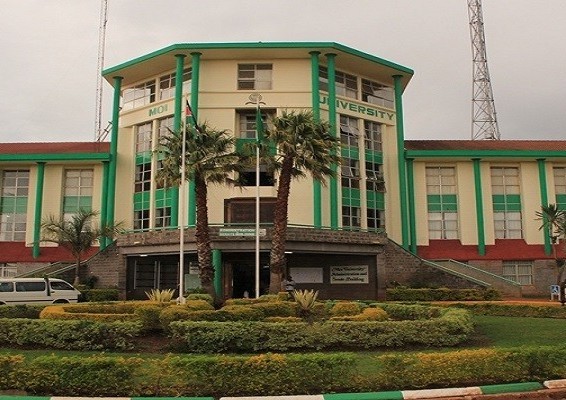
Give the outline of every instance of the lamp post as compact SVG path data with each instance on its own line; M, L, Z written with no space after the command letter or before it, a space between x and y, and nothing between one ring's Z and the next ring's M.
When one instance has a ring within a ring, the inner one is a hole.
M178 213L179 235L180 236L179 245L179 295L178 300L179 304L185 304L186 300L184 296L184 233L185 209L186 187L185 183L186 171L186 133L187 125L185 124L182 129L182 154L180 174L181 176L181 180L179 188L179 204Z
M266 104L260 100L262 100L261 94L257 93L252 93L249 97L250 101L245 104L256 104L256 182L255 216L255 297L259 299L260 293L260 274L261 270L260 263L260 242L259 238L260 234L260 135L262 127L258 126L261 117L260 110L260 104Z

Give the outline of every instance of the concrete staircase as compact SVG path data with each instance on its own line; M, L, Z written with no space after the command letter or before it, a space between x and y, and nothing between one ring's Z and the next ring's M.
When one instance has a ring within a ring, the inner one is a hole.
M486 284L485 286L491 287L499 291L502 295L512 297L522 297L521 285L516 282L495 274L483 270L464 263L450 259L448 260L444 260L426 261L426 263L432 266L435 265L445 271L450 271L458 275L467 277L474 281L480 281Z

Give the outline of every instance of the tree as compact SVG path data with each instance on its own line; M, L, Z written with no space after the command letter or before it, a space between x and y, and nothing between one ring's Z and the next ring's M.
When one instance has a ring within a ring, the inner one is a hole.
M339 148L339 140L330 134L330 125L326 122L320 122L316 121L311 111L284 111L280 116L272 118L265 134L268 143L272 143L277 147L277 152L270 161L279 174L278 179L277 198L274 211L273 231L270 258L270 293L276 293L280 291L283 272L286 265L285 251L286 247L288 216L288 203L292 179L303 178L310 174L314 180L325 183L324 178L336 175L331 165L340 163Z
M558 256L558 248L560 244L560 238L564 239L566 236L566 211L559 209L557 205L553 204L550 204L541 206L541 211L536 212L537 220L541 220L542 224L539 228L539 230L545 229L548 233L551 241L553 254L554 259L555 259L557 283L559 285L561 284L566 264L566 260L563 258Z
M196 225L195 230L197 254L201 284L208 294L216 300L216 294L214 288L214 270L212 264L212 253L209 229L207 198L208 184L229 183L232 172L240 170L241 166L240 157L235 151L235 138L228 134L226 130L217 130L203 124L194 129L188 126L181 129L186 129L185 179L193 181L195 185L196 201ZM161 137L158 151L162 158L162 167L157 174L157 181L168 186L176 186L180 184L182 179L181 174L183 135L179 132L170 132L172 133ZM179 221L180 226L184 221Z
M100 227L95 226L93 219L98 215L97 211L81 209L69 219L71 220L66 220L50 216L41 224L44 238L40 241L56 243L69 250L76 262L74 285L80 283L80 266L84 254L92 245L97 240L104 238L112 238L120 229L115 225Z

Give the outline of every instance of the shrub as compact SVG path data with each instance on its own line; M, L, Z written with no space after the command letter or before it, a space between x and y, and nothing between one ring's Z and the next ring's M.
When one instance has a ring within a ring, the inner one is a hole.
M39 319L40 312L46 307L43 305L36 306L34 305L5 305L0 307L0 318L20 318L35 319Z
M172 289L151 289L151 291L149 292L145 292L146 295L149 300L152 301L163 303L170 303L172 300L174 294L174 290Z
M61 320L83 320L103 322L128 321L135 321L138 319L136 315L132 313L124 314L113 313L109 314L82 312L67 312L70 311L79 311L75 308L68 310L67 306L54 305L52 306L48 306L43 309L40 314L40 319Z
M213 303L213 297L206 293L193 293L186 296L186 299L190 301L193 300L204 300L210 304L212 305Z
M254 308L250 306L242 305L227 305L216 312L224 316L225 320L232 321L257 321L261 320L264 316L262 310Z
M395 288L388 288L386 291L386 297L388 301L468 301L491 300L500 300L502 295L496 290L491 288L485 289L472 289L424 288L415 289L400 286Z
M476 303L472 304L464 303L454 303L449 306L454 307L463 308L468 310L475 314L482 315L504 316L517 317L550 318L566 318L566 308L560 307L540 305L523 305L519 304L515 305L511 304L483 303Z
M19 377L18 373L19 367L24 361L24 357L21 355L12 356L14 355L0 355L0 371L3 371L0 374L0 390L13 389L17 384Z
M163 309L162 310L159 315L159 321L161 326L164 331L169 331L169 326L171 322L176 321L183 320L187 320L190 312L186 307L179 305L174 305Z
M143 305L136 308L134 314L137 318L142 324L142 329L145 331L152 331L159 330L162 328L159 317L163 307L156 305L148 304L150 305Z
M313 313L312 312L315 305L318 295L319 291L309 290L293 290L293 297L298 307L298 312L300 316L307 319L311 317Z
M330 316L352 316L360 314L362 310L362 304L356 302L348 301L348 302L345 301L341 302L336 302L330 310Z
M192 311L201 310L214 310L214 308L210 302L204 299L193 299L195 300L190 299L192 300L187 300L183 306Z
M286 317L276 316L273 316L269 317L265 317L264 322L285 323L291 323L302 322L302 318L291 316Z
M354 315L348 315L331 317L331 320L338 321L384 321L388 319L388 315L383 309L376 307L370 307L372 308L367 308L363 310L360 314Z
M115 301L119 300L119 290L117 289L105 288L107 289L81 289L81 301L92 302Z
M296 304L291 302L285 301L271 301L269 302L262 302L250 305L252 309L260 310L264 318L267 317L287 317L296 316L297 313Z
M390 318L397 320L422 320L440 317L441 308L422 305L409 305L389 303L374 303L372 306L381 308L387 312Z
M141 324L132 322L119 322L105 323L89 321L69 320L70 321L52 320L1 319L0 324L0 343L11 345L27 346L31 345L40 347L73 350L100 350L117 349L124 350L133 348L132 338L138 335L141 329Z

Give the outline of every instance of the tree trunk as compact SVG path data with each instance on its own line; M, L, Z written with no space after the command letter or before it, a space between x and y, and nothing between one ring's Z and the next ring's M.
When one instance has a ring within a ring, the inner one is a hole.
M216 295L214 285L214 270L212 264L212 258L211 243L209 231L208 220L207 195L207 187L205 181L200 177L195 178L196 202L196 226L195 230L197 254L198 259L201 284L203 289L216 301Z
M272 244L270 256L270 280L269 293L275 294L281 291L282 276L286 266L286 259L285 255L287 234L288 212L288 202L290 191L291 175L293 164L293 159L287 156L283 161L280 173L277 194L277 199L274 211L274 219L272 239Z
M75 287L80 284L80 273L81 257L77 257L76 259L75 276L73 283L73 287L74 285Z

